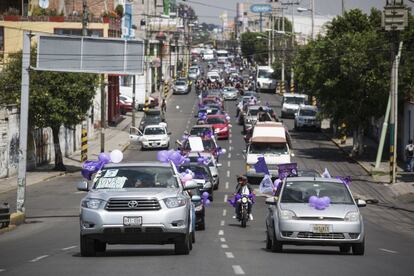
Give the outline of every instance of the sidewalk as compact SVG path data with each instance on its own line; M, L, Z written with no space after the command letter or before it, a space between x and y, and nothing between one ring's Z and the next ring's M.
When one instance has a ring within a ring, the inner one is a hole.
M70 156L62 158L67 170L66 172L53 171L54 164L50 163L39 167L34 170L26 172L26 185L29 186L59 176L80 171L82 166L82 162L80 162L81 154L80 149ZM107 127L105 134L105 151L109 152L115 149L123 151L129 146L129 128L132 119L130 112L127 115L123 116L123 120L115 127ZM97 130L94 137L88 141L88 159L93 160L97 160L100 150L100 132ZM0 179L0 193L3 193L15 189L17 185L17 175L9 178ZM139 123L143 116L143 112L136 112L136 122Z
M397 169L396 184L389 184L390 180L389 171L389 162L383 159L380 164L379 168L375 169L375 163L378 146L378 143L369 138L365 137L364 140L365 151L362 156L356 157L351 156L353 141L353 137L347 137L345 144L341 144L339 139L333 138L331 133L327 131L322 132L342 151L350 158L359 164L369 175L375 185L376 194L370 194L364 195L374 199L379 193L385 198L391 199L387 202L382 202L383 204L393 208L410 210L414 212L414 173L410 173L404 172L404 166L403 162L398 162Z

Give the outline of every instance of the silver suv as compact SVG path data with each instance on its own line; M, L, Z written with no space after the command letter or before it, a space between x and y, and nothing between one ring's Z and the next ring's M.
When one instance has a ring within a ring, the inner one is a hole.
M107 244L175 244L175 254L189 254L194 240L194 228L195 216L194 207L186 190L197 188L197 184L193 182L189 183L183 188L180 181L177 170L173 165L156 162L138 163L110 164L97 173L89 189L87 181L78 183L78 190L89 192L82 200L80 208L80 247L82 256L93 256L97 253L105 252Z

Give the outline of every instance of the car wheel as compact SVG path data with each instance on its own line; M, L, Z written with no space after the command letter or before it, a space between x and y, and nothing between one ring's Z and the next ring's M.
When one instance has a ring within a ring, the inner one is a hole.
M283 243L277 240L275 234L276 233L273 233L273 237L271 247L272 252L282 252L283 248Z
M95 240L88 238L82 235L80 235L80 250L81 256L86 257L96 256Z
M351 249L351 246L346 244L342 245L340 245L339 248L341 253L349 253Z
M213 189L216 190L218 190L219 186L218 182L216 185L214 185Z
M196 240L195 235L195 230L193 230L191 234L191 243L195 243Z
M165 148L167 151L169 149L170 145L170 144L169 142Z
M190 237L189 233L186 233L184 237L178 238L175 242L175 254L180 255L188 255L190 251Z
M106 243L104 242L98 241L100 240L95 240L95 251L100 253L104 253L106 250Z
M354 255L364 255L365 247L365 243L364 241L360 243L352 244L352 251Z
M270 250L272 247L272 241L269 236L268 231L266 231L266 249Z

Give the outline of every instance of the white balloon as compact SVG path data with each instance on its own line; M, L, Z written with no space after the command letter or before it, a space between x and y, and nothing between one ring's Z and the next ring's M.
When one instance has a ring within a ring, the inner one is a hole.
M178 105L177 104L176 109L179 109L181 107Z
M119 150L118 149L111 151L110 155L111 161L111 162L115 163L119 163L121 162L123 158L123 153Z

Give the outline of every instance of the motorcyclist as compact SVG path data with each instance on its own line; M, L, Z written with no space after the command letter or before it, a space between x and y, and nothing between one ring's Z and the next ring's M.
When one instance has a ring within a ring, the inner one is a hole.
M243 175L239 175L238 177L237 175L237 186L236 186L234 195L240 194L241 195L247 195L254 194L254 189L250 186L252 185L248 184L247 177ZM239 219L241 208L241 201L239 198L236 203L235 214L234 218L238 218ZM250 200L248 203L248 207L249 219L253 221L253 217L251 213L252 206L252 202Z

